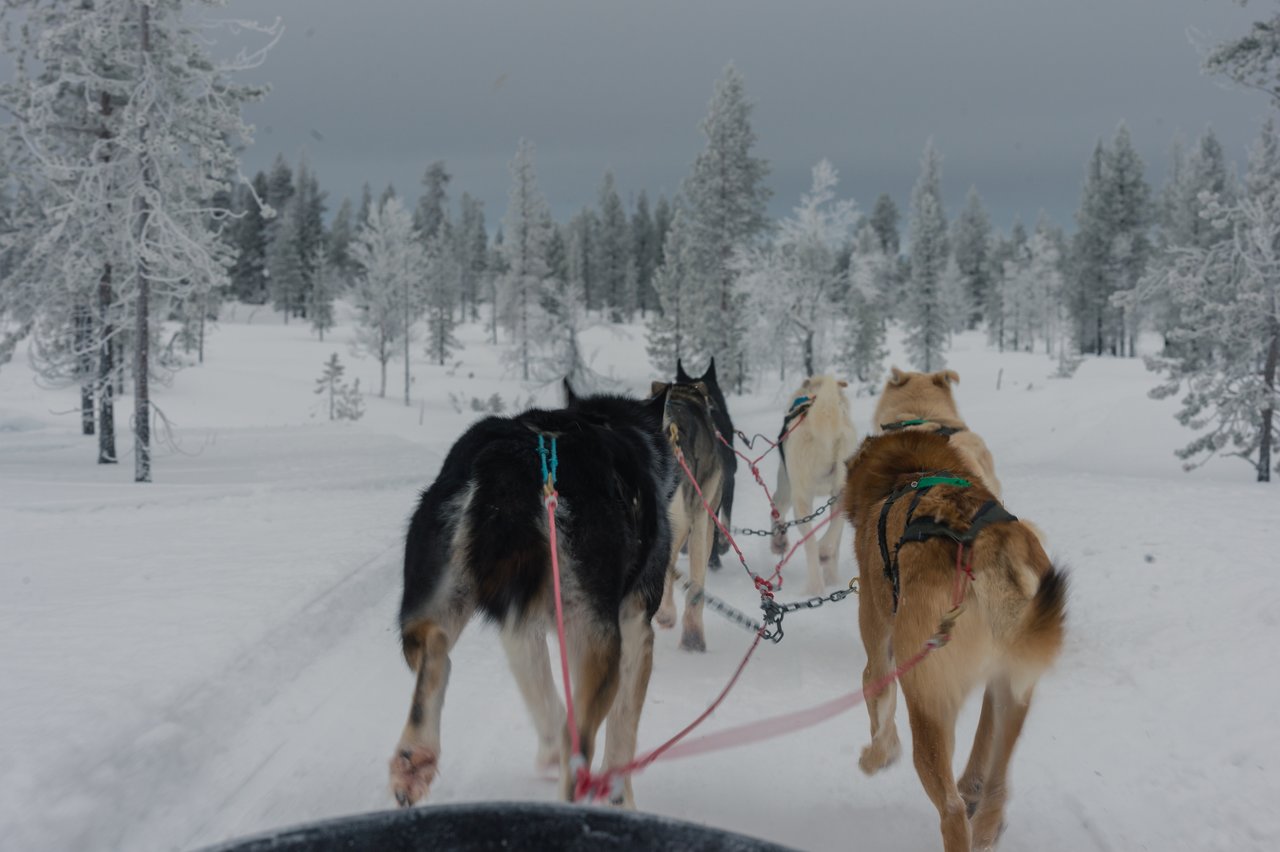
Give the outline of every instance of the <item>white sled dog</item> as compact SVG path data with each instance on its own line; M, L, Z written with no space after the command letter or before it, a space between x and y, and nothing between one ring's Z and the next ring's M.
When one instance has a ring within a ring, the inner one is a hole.
M779 516L774 522L771 549L778 556L786 551L788 538L784 523L789 509L793 506L796 519L807 517L827 498L838 498L844 485L844 461L856 451L856 433L850 417L848 401L843 391L848 383L824 374L807 378L794 395L780 433L780 458L774 500ZM826 584L836 583L839 546L845 523L836 517L819 539L805 538L804 548L808 570L806 592L811 595L821 595ZM811 522L797 523L800 536L807 536ZM834 516L840 509L834 503L828 511Z

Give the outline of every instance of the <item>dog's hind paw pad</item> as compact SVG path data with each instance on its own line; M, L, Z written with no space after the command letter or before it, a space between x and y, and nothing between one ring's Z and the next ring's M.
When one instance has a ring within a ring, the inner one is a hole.
M437 774L438 755L434 750L421 746L401 747L390 761L390 785L392 794L400 807L408 807L421 800L427 793Z
M686 630L682 636L680 647L683 650L695 652L706 652L706 646L704 634L700 631L694 631Z

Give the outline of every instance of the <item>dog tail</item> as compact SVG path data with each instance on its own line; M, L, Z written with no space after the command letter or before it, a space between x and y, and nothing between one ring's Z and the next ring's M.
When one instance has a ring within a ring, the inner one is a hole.
M1015 649L1017 656L1030 663L1046 667L1055 659L1061 649L1065 637L1066 605L1068 581L1065 571L1051 565L1047 573L1041 576L1038 587L1028 606L1017 629Z
M1040 576L1038 586L1005 638L1006 656L1016 695L1025 695L1057 657L1064 643L1066 628L1066 602L1068 595L1068 579L1065 570L1050 564L1047 571Z

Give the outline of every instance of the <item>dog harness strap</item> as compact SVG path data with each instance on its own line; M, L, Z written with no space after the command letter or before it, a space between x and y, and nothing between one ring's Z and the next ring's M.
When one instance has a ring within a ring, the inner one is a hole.
M930 475L922 477L912 484L914 488L925 489L937 485L948 485L963 488L967 488L972 486L972 482L962 477L945 476L935 475Z
M889 514L895 502L909 491L915 490L916 493L908 510L908 520L915 509L922 495L931 486L925 485L921 488L921 480L917 479L902 486L890 494L883 503L878 523L878 541L882 558L884 575L891 584L893 592L893 613L897 612L900 593L900 579L897 567L896 550L891 558L887 538L887 523Z
M970 526L966 540L971 541L984 529L991 524L1018 521L1017 517L1010 513L997 501L993 499L983 504L970 522Z
M789 426L798 418L804 416L812 405L812 399L807 396L801 396L793 400L792 404L784 418L782 434L784 434Z
M930 519L915 520L914 515L924 495L930 488L943 485L964 488L971 487L973 483L965 478L945 475L946 471L935 471L919 475L915 479L891 493L882 506L878 524L878 540L886 579L891 583L893 594L893 614L897 613L900 595L899 551L904 543L923 541L928 537L945 536L959 541L972 539L963 539L948 527ZM890 553L887 538L887 526L888 516L894 503L909 491L915 492L908 507L904 522L904 532ZM993 500L982 506L971 523L972 536L989 523L1012 519L1016 520ZM994 507L1000 512L983 521Z
M881 429L886 432L895 432L909 427L930 424L928 423L934 422L926 419L914 419L885 424L881 424ZM949 437L960 432L967 431L965 426L955 427L940 425L933 433L945 437Z
M881 554L884 574L886 578L892 585L893 599L893 610L896 614L899 592L899 585L897 573L892 570L892 564L888 548L887 535L887 520L894 501L903 492L896 492L884 501L878 521L878 542Z

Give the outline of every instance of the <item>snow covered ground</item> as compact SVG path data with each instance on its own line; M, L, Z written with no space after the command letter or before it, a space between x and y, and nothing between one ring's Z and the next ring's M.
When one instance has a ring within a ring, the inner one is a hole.
M555 388L529 388L505 376L480 327L464 329L467 347L448 368L415 363L414 405L400 403L400 367L393 362L387 400L366 396L367 415L354 425L316 419L312 383L335 350L366 391L377 388L377 365L348 353L348 326L321 344L303 327L241 306L212 333L205 365L179 373L155 398L175 425L179 448L158 453L153 485L133 485L125 399L120 409L122 465L97 467L93 440L76 434L75 392L38 390L20 356L0 373L0 850L186 849L277 826L386 807L386 763L406 714L411 684L394 631L401 537L407 517L451 442L473 418L470 398L553 402ZM1007 850L1267 850L1280 848L1280 726L1276 721L1275 637L1280 617L1280 574L1274 566L1280 485L1256 486L1241 461L1226 460L1185 475L1170 452L1189 438L1170 416L1174 404L1145 398L1153 379L1136 361L1086 361L1073 380L1052 380L1045 356L991 353L976 336L963 336L951 354L962 411L993 449L1011 510L1038 522L1072 575L1069 645L1059 666L1043 681L1014 761ZM635 780L639 807L809 849L917 850L939 846L936 816L907 759L872 780L857 771L856 755L869 736L862 708L811 730L751 748L656 764ZM476 622L458 645L445 711L442 771L428 802L554 798L554 784L533 771L535 741L493 630ZM763 649L705 731L813 704L853 689L864 661L856 631L856 604L847 602L788 617L786 641ZM654 745L695 716L721 687L751 637L709 612L707 655L681 654L674 633L661 633L640 745ZM597 368L637 391L650 380L640 327L588 333ZM775 431L790 389L771 382L753 395L729 398L736 421L746 431ZM741 573L728 566L710 579L711 592L749 608L755 595ZM765 500L740 470L737 523L764 526ZM764 539L743 539L753 565L771 565ZM854 400L859 432L866 432L873 401ZM977 720L974 700L962 722L962 742ZM852 575L850 536L845 535L842 574Z

